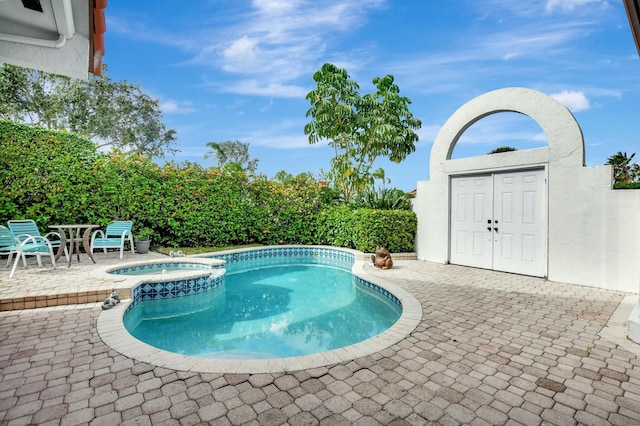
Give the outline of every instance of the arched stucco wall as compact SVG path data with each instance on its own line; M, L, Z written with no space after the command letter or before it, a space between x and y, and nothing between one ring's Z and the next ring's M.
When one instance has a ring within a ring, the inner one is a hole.
M543 93L525 88L506 88L486 93L471 100L458 109L447 121L439 132L432 147L430 164L431 176L450 158L457 142L464 132L474 123L491 114L502 112L515 112L523 114L536 121L546 133L549 149L549 158L555 161L561 161L568 167L584 166L585 162L583 137L581 129L570 111L561 103Z
M414 210L418 216L418 229L416 248L419 259L445 263L449 260L449 236L450 176L537 167L544 168L547 173L548 239L548 277L552 280L637 292L640 278L640 264L637 253L640 253L640 191L612 191L611 186L611 166L585 167L585 155L582 131L570 111L562 104L545 94L527 88L506 88L487 93L471 100L457 110L446 122L436 137L430 156L430 180L418 182ZM452 160L450 155L461 136L471 125L485 117L498 112L516 112L524 114L537 122L547 135L548 146L543 148Z

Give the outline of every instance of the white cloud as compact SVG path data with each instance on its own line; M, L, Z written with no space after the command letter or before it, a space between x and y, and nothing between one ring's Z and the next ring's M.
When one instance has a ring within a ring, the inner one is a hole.
M547 0L545 7L545 11L548 13L553 13L556 9L560 9L563 12L570 12L579 7L589 4L598 4L602 5L607 6L607 0Z
M423 125L417 132L420 142L417 146L419 147L425 143L433 143L437 135L441 128L441 125Z
M576 112L590 109L590 101L583 92L579 91L572 91L564 90L560 92L552 94L550 96L563 104L570 110L573 112Z
M262 113L271 110L272 108L275 104L273 100L270 100L268 104L260 108L260 110L258 110Z
M196 111L191 101L180 101L168 100L160 103L160 107L161 111L165 114L188 114Z
M256 136L255 139L251 137L246 138L252 145L259 146L263 146L278 149L288 149L311 148L320 148L326 145L326 143L310 144L307 137L303 135L274 135L272 136Z
M253 95L268 96L284 98L304 98L308 92L305 88L295 85L291 85L275 82L268 82L256 80L241 80L236 82L219 88L222 90L228 92L246 95Z
M264 13L271 14L281 14L289 12L299 5L300 1L288 0L253 0L252 5L257 9Z
M225 90L247 95L292 96L306 93L297 89L296 81L302 77L307 77L315 71L321 62L327 61L326 52L334 40L338 42L340 35L366 24L368 11L384 6L385 0L253 0L251 12L237 15L233 26L212 29L210 39L216 41L209 44L204 44L194 59L197 63L221 68L231 74L250 76L258 84L248 84L244 82L226 86ZM288 91L281 95L271 90L284 86Z
M304 135L301 131L305 123L301 120L285 119L286 120L274 121L268 126L262 127L258 130L247 133L241 136L241 140L248 142L253 146L258 146L279 149L317 148L326 146L326 143L309 144L308 137Z
M227 71L234 72L241 71L255 62L256 58L260 53L258 47L258 40L244 36L243 37L234 41L224 50L222 55L225 60L223 68Z
M570 42L583 36L591 30L589 22L574 21L563 23L542 23L512 28L490 34L477 42L477 46L481 48L480 53L488 57L500 57L505 60L524 57L534 58L560 51L565 48Z

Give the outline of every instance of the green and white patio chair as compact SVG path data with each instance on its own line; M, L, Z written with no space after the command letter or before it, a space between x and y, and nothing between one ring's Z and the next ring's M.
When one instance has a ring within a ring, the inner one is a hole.
M58 232L50 232L42 236L35 221L27 219L22 220L8 220L8 227L14 236L21 242L31 236L38 237L42 237L49 241L49 242L54 249L59 249L61 244L61 238ZM66 244L63 248L66 260L69 261L69 253ZM39 266L42 266L40 256L38 256L38 262Z
M22 259L24 266L27 267L26 259L26 255L34 255L38 257L38 264L42 267L41 256L47 254L50 256L53 268L55 269L55 257L53 249L50 242L45 238L41 236L29 236L24 238L22 242L18 240L8 228L0 225L0 255L8 255L7 266L8 267L13 256L16 256L9 278L13 278L19 262Z
M126 242L128 241L133 254L134 250L134 244L132 232L132 221L115 221L109 224L108 224L105 231L98 230L93 233L91 239L90 250L93 255L94 249L102 249L106 253L108 248L120 248L120 258L122 260Z

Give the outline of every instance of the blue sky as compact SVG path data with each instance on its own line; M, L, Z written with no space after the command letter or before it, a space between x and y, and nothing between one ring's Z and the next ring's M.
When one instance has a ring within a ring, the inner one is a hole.
M374 165L384 169L392 187L413 190L417 181L429 179L429 152L439 129L455 110L474 97L491 90L513 86L526 87L549 94L566 105L575 115L584 133L587 165L603 164L614 152L638 152L638 111L640 107L640 63L622 1L588 0L533 0L524 2L509 0L218 0L191 2L137 0L132 2L110 2L106 11L107 24L105 61L110 79L131 81L160 101L167 127L177 129L179 153L166 159L215 165L215 159L204 160L207 142L233 140L249 143L251 156L259 159L258 171L272 177L281 169L293 174L308 172L316 175L329 169L332 152L326 144L309 145L303 130L309 105L304 96L315 87L311 76L327 61L347 70L361 88L361 95L373 92L372 78L392 74L403 95L411 99L413 115L423 121L416 152L400 165L380 160ZM547 145L543 130L529 118L515 113L502 113L484 118L467 130L454 151L454 157L483 155L497 146L510 145L522 149Z

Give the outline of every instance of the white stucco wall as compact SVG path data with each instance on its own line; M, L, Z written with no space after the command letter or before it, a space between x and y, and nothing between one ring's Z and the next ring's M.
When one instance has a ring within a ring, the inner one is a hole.
M4 62L28 68L32 68L52 73L60 74L78 78L86 79L88 74L89 42L88 36L77 34L72 38L67 40L63 47L59 48L45 47L24 44L0 40L0 63Z
M449 182L451 176L536 167L546 168L548 177L548 253L548 275L549 280L634 292L639 291L640 277L640 190L611 190L611 166L584 167L584 144L581 129L573 116L565 106L543 93L523 88L506 88L479 96L461 107L447 121L438 134L431 152L430 167L430 180L418 182L414 208L418 218L416 248L418 259L444 263L449 261ZM509 152L496 155L451 160L451 154L461 135L475 122L491 114L504 111L519 112L535 120L546 133L548 147L531 150Z

